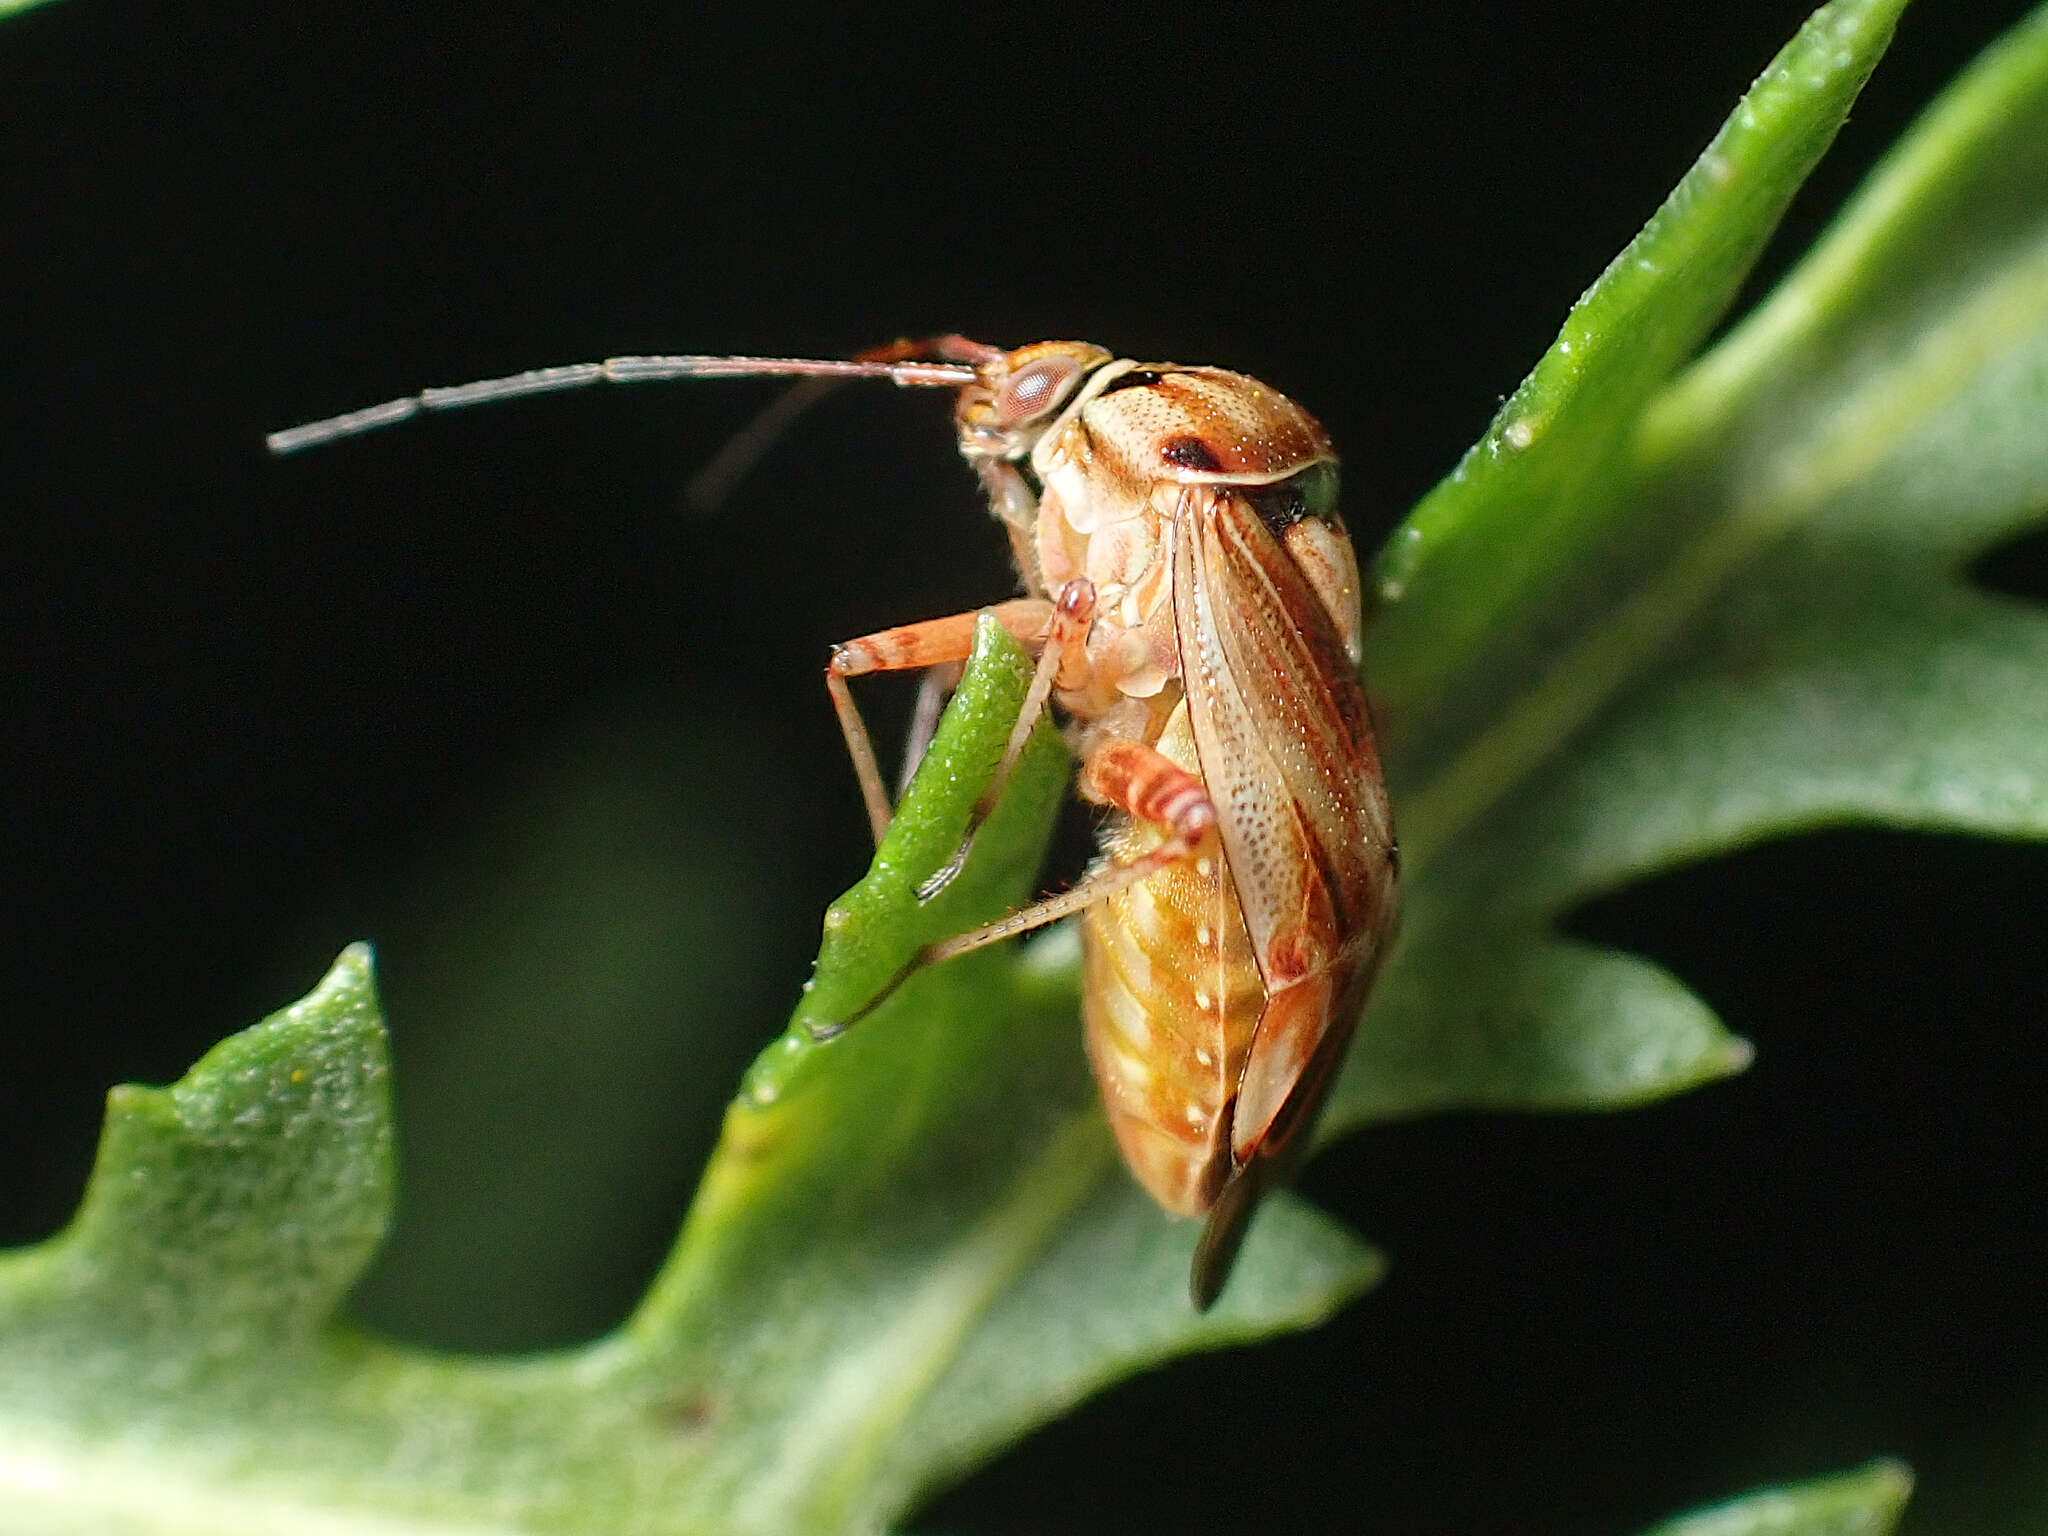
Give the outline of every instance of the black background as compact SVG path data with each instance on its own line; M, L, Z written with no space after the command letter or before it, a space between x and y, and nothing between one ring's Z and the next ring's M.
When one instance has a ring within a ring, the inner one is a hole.
M1346 454L1347 514L1367 547L1448 467L1804 13L1799 3L1358 6L1345 18L1270 8L872 12L451 3L297 8L66 0L0 27L6 377L0 1077L0 1242L47 1235L77 1199L106 1083L174 1078L212 1039L300 994L347 938L378 938L406 1078L408 980L434 964L399 891L484 844L533 765L594 718L651 720L710 754L707 836L775 892L745 951L691 957L745 977L733 1038L676 1036L647 1069L699 1080L646 1196L574 1297L490 1319L518 1272L471 1276L454 1322L364 1307L381 1326L453 1345L560 1343L620 1316L658 1258L710 1139L717 1099L795 994L823 903L861 868L865 828L816 672L830 640L1004 594L1006 559L949 450L942 401L879 389L835 398L713 519L683 513L680 484L765 397L746 384L606 392L437 420L280 464L262 456L263 431L430 384L632 350L838 353L904 332L1090 337L1128 354L1239 366L1311 404ZM1182 1529L1622 1533L1686 1503L1895 1451L1922 1471L1921 1530L2004 1501L2048 1502L2025 1445L2042 1423L2041 1012L2043 850L1847 831L1758 849L1605 899L1572 925L1670 965L1760 1048L1747 1077L1661 1108L1601 1119L1456 1118L1358 1136L1313 1166L1306 1188L1390 1251L1389 1282L1321 1334L1180 1363L1112 1392L944 1497L918 1524L960 1533ZM1919 6L1770 258L1779 271L1880 150L2019 5ZM2042 540L1994 554L1981 574L2005 590L2048 596Z

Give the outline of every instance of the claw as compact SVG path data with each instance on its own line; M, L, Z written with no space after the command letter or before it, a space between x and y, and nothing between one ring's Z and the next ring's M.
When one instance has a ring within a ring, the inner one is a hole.
M916 953L866 1002L842 1020L807 1020L803 1026L806 1036L814 1043L826 1043L844 1034L886 1002L909 977L928 962L929 945Z
M961 873L970 855L976 830L971 827L949 860L930 875L917 887L916 896L920 905L927 904L938 897Z

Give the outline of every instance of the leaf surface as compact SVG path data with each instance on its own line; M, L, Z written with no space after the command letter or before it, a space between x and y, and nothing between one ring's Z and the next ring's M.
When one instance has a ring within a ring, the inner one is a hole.
M1855 1470L1792 1485L1760 1490L1660 1524L1644 1536L1886 1536L1896 1528L1912 1489L1912 1473L1897 1461L1879 1460Z
M1489 1039L1526 1063L1518 1082L1436 1080L1429 1106L1552 1108L1638 1101L1740 1068L1750 1056L1678 982L1639 960L1555 937L1559 915L1632 879L1774 835L1847 822L2025 837L2048 835L2048 615L1969 585L1969 563L2048 511L2048 11L2037 11L1943 95L1774 295L1698 360L1679 366L1725 306L1805 167L1833 133L1809 113L1854 93L1898 7L1826 6L1766 74L1658 215L1579 303L1555 345L1455 473L1422 503L1379 562L1382 614L1368 636L1367 676L1387 687L1391 777L1411 870L1406 933L1336 1091L1326 1130L1414 1112L1395 1082L1423 1084L1451 1041L1475 1055ZM1576 1096L1547 1074L1562 1059L1598 1071ZM1433 635L1478 636L1438 650Z
M927 904L916 888L952 857L1010 731L1030 666L991 621L871 873L831 910L816 971L790 1026L749 1071L671 1259L630 1321L590 1347L522 1357L451 1357L393 1347L335 1320L390 1218L392 1138L385 1045L365 951L350 950L311 998L217 1047L175 1088L115 1090L93 1182L75 1224L48 1244L0 1256L0 1524L22 1532L818 1533L879 1531L951 1477L1102 1385L1178 1353L1314 1323L1373 1283L1380 1262L1361 1242L1289 1196L1269 1202L1220 1305L1197 1315L1184 1298L1195 1227L1159 1215L1118 1166L1079 1052L1073 936L1058 932L897 978L924 945L1027 902L1067 777L1057 736L1042 729L957 881ZM1849 820L2033 837L2048 831L2048 629L2039 610L1971 587L1969 562L2048 507L2048 10L2034 14L1941 100L1777 294L1697 356L1886 45L1903 0L1834 0L1779 55L1651 223L1576 305L1555 346L1380 558L1367 658L1407 860L1402 937L1334 1094L1324 1132L1450 1108L1603 1109L1643 1103L1738 1070L1750 1053L1677 978L1638 958L1559 937L1555 922L1576 903L1643 874L1795 829ZM1904 1485L1890 1464L1688 1517L1663 1532L1883 1530Z

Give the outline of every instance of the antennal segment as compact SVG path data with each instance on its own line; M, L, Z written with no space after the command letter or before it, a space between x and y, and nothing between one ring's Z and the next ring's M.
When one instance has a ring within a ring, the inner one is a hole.
M975 367L962 363L897 360L805 359L676 355L615 357L600 362L555 366L454 386L428 388L419 393L268 434L266 444L273 455L284 455L401 422L423 412L471 406L607 383L626 383L712 377L796 376L825 379L878 378L903 387L957 387L976 381Z

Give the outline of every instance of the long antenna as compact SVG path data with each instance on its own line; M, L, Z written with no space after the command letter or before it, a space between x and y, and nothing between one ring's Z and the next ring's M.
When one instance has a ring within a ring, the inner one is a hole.
M422 412L458 408L607 383L624 383L712 377L794 376L838 380L861 378L885 379L901 387L956 387L976 381L976 369L969 364L925 361L816 359L676 355L615 357L599 362L550 367L454 386L440 387L268 434L265 442L273 455L285 455L400 422Z

